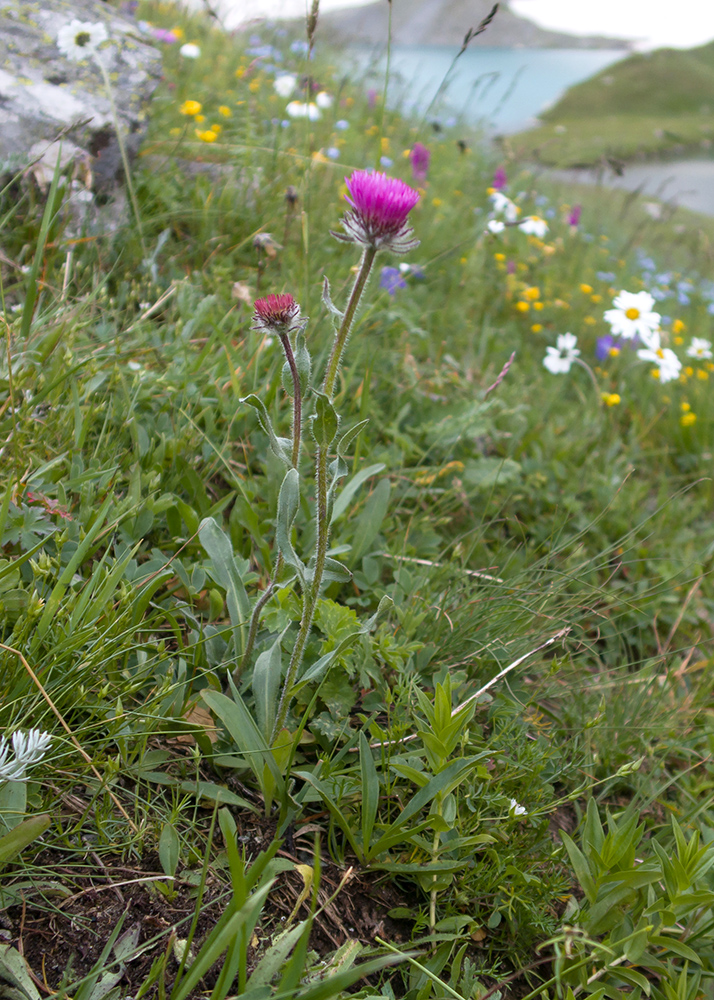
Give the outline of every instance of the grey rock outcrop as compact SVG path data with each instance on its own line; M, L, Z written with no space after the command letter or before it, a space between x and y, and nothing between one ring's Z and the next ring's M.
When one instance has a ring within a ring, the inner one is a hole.
M110 37L99 50L110 79L119 125L129 151L135 150L145 127L147 103L161 76L161 57L157 50L143 40L130 20L120 17L109 4L93 0L0 0L0 173L18 170L32 162L38 183L44 187L56 163L60 145L64 164L77 159L95 189L111 188L121 169L111 106L99 67L91 60L77 63L67 59L55 43L60 29L74 20L103 23Z
M494 0L392 0L392 40L397 45L460 45L469 28L476 27L492 8ZM488 30L473 40L471 45L512 48L630 48L629 42L620 39L590 36L575 36L541 28L531 21L512 12L507 3L502 0L499 10ZM321 13L317 29L327 41L385 45L388 34L389 4L382 0L363 6Z

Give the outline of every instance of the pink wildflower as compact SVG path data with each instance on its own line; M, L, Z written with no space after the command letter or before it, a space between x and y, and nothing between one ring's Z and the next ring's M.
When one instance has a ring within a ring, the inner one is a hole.
M581 215L582 210L582 206L578 204L574 206L569 215L568 220L569 225L573 227L577 227L579 223Z
M430 150L420 142L416 142L411 151L410 158L412 169L414 179L419 182L424 182L427 176L431 155Z
M507 184L507 177L505 169L500 165L496 170L493 177L492 186L494 189L499 190L503 189Z
M350 178L345 178L350 197L345 198L351 207L341 222L347 234L332 233L339 239L360 244L378 250L388 249L396 253L405 253L419 244L412 237L413 230L407 225L408 215L420 199L419 193L400 180L378 172L354 171Z
M300 307L291 294L271 294L264 298L255 300L254 305L255 310L253 328L262 332L284 336L300 325Z

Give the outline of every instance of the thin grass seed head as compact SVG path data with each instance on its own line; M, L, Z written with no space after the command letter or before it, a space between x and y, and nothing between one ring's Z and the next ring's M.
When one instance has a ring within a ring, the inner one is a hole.
M406 224L409 214L419 201L420 194L401 180L378 172L356 171L350 177L345 179L349 195L346 199L351 208L341 220L346 234L332 232L333 236L346 242L352 242L378 250L390 250L395 253L403 254L419 245L419 241L413 238L413 229Z

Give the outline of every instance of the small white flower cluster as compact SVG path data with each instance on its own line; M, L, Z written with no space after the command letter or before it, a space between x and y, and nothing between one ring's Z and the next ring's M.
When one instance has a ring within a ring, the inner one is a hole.
M511 798L509 811L514 817L517 816L524 815L527 813L527 809L523 806L518 803L516 799Z
M12 737L12 750L14 756L10 756L10 745L5 737L0 738L0 781L25 781L28 768L38 763L44 756L50 745L52 737L47 733L42 732L38 729L31 729L28 733L15 732Z
M534 236L540 239L544 238L548 231L548 226L544 219L538 216L527 216L519 223L517 222L520 211L519 207L501 191L496 191L490 195L494 215L503 215L503 219L495 218L490 220L487 225L488 232L495 235L504 231L507 226L514 227L526 234Z
M647 292L631 293L623 290L613 301L613 308L605 312L604 317L611 327L611 335L629 339L638 338L646 346L636 352L640 359L653 362L657 366L658 376L662 383L677 379L683 365L672 349L661 347L660 314L652 310L656 300Z
M328 92L320 91L312 102L291 101L286 108L287 115L292 118L307 118L311 121L318 121L322 116L322 111L331 107L335 100ZM296 78L283 76L278 78L273 86L280 95L282 89L288 92L281 96L289 96L293 88L288 91L288 82Z
M659 380L664 383L677 379L682 369L682 363L673 350L662 346L662 336L660 328L661 315L653 310L655 299L646 291L633 293L622 290L613 302L613 307L605 312L604 317L611 327L611 335L626 340L638 339L645 346L637 351L637 356L642 360L651 362L656 366L654 372ZM577 339L571 332L557 336L556 347L547 347L543 365L554 374L567 373L581 352L577 347ZM714 354L711 341L694 337L686 351L687 356L699 360L711 360Z

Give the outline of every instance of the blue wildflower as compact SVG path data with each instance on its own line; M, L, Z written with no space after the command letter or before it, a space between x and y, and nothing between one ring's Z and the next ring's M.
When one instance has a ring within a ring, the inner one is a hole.
M389 294L393 296L398 288L406 288L407 284L398 268L387 266L382 268L380 280L380 287L386 290Z

